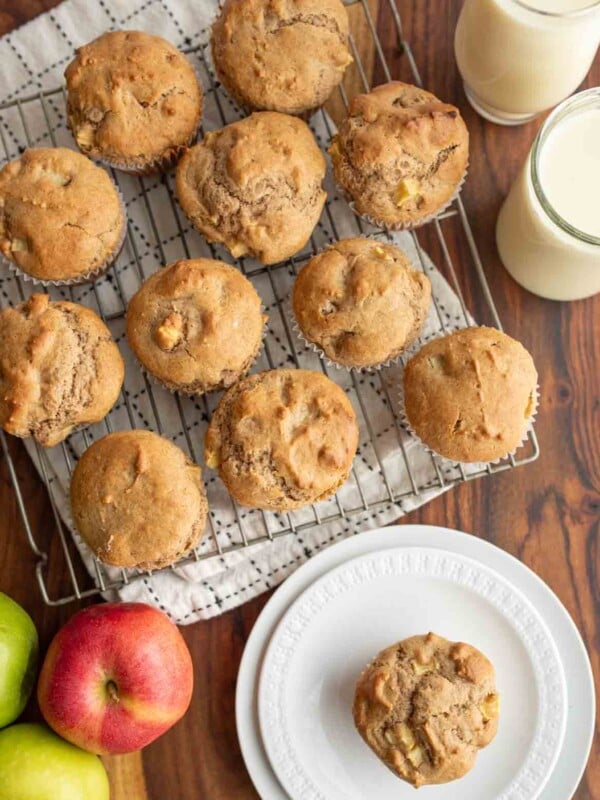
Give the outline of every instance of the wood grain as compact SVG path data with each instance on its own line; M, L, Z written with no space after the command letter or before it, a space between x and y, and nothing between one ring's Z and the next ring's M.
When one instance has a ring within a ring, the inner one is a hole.
M57 0L0 0L0 35L3 35L13 29L21 25L38 15L58 5Z
M463 196L505 329L522 340L533 354L539 369L542 399L537 427L542 452L539 461L520 469L460 486L400 521L447 525L482 536L522 559L548 583L568 608L584 637L597 679L600 672L600 555L598 545L600 522L600 298L566 304L542 300L521 290L502 268L494 246L494 225L499 206L523 160L541 120L513 130L486 124L467 105L453 57L452 34L460 6L459 0L398 0L406 36L411 42L427 88L461 108L471 132L471 165ZM105 760L111 777L113 800L248 800L257 798L243 764L235 732L234 707L235 678L245 641L268 596L263 596L221 617L182 629L195 663L196 686L190 712L172 731L141 754ZM0 587L25 605L35 619L45 644L77 607L47 608L41 601L34 579L35 561L25 539L4 461L0 458ZM19 442L10 442L20 479L26 491L34 528L52 548L58 546L46 493ZM409 77L404 58L397 54L396 38L387 0L369 0L395 77ZM0 0L0 34L56 4L53 0ZM575 800L600 800L600 747L597 736L587 770ZM453 258L463 266L465 291L473 308L478 308L476 291L470 291L469 254L461 242L453 242ZM600 85L600 64L597 60L585 85ZM53 591L67 585L65 575L51 575ZM354 30L359 47L370 39L365 27ZM379 82L383 77L372 52L368 60ZM35 719L39 713L31 702L26 717ZM435 258L435 241L429 242Z

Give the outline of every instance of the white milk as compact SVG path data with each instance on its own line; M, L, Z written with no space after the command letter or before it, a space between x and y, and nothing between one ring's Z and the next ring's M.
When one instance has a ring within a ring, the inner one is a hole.
M539 163L540 183L548 201L558 214L574 227L588 234L600 237L600 106L567 117L550 132L541 150Z
M558 300L572 300L587 297L600 292L600 88L594 88L570 98L555 110L541 129L521 173L513 185L498 217L496 236L500 256L509 273L525 288L543 297Z
M508 124L519 124L568 97L582 81L590 68L600 41L600 0L487 0L465 0L457 25L455 39L455 55L468 98L477 111L493 121Z

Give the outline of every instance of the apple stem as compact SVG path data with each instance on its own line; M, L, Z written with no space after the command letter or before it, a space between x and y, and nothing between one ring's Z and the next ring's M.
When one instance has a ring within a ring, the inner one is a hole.
M106 685L106 689L109 697L113 702L119 702L119 696L117 684L113 680L109 680Z

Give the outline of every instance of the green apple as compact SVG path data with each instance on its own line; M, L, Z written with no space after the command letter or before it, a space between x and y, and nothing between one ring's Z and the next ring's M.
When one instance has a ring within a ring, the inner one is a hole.
M20 606L4 593L0 592L0 728L12 723L23 711L33 687L38 655L38 637L36 629L30 617Z
M44 724L24 723L11 726L0 732L0 800L109 800L110 791L107 774L99 758L76 747L57 736Z

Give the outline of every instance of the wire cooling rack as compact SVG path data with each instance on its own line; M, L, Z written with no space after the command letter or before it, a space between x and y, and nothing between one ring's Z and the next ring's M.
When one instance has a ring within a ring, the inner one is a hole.
M374 467L379 476L377 492L366 495L356 467L350 476L356 501L344 504L337 495L333 500L313 506L308 512L281 514L254 513L262 516L262 531L249 530L244 512L229 498L231 518L225 542L216 529L221 522L211 514L209 534L192 554L177 565L210 558L372 509L416 497L433 486L442 489L476 477L503 471L534 460L540 452L533 430L517 453L480 469L444 468L442 460L420 453L431 460L433 481L423 486L416 473L407 435L394 412L391 421L404 476L398 482L387 470L365 406L364 384L359 375L346 373L357 413L362 414ZM126 302L146 276L158 266L196 253L199 236L189 229L176 204L172 175L158 178L135 178L112 172L124 195L134 190L138 208L146 219L145 233L130 212L125 247L116 266L98 283L51 294L91 305L104 318L118 342L122 340ZM84 579L72 538L60 514L58 473L47 451L30 441L29 448L48 490L60 546L42 542L42 526L33 524L5 435L0 430L0 443L14 489L28 541L37 558L37 578L45 603L59 605L123 586L146 574L135 570L110 570L93 560L93 580ZM157 390L142 372L133 376L128 373L120 402L102 424L77 433L58 446L69 474L79 454L97 437L113 430L145 425L181 441L193 459L201 463L201 440L215 400L204 398L191 400ZM427 269L421 239L457 295L460 306L459 326L471 324L466 305L476 308L477 320L502 328L462 202L458 198L444 214L411 235L421 269ZM0 106L0 135L5 161L15 157L25 146L72 144L64 123L65 93L60 88L20 98ZM255 284L260 283L262 296L269 295L271 317L275 319L277 333L267 335L263 368L280 366L277 347L283 343L289 355L286 366L306 366L304 350L292 330L286 303L278 287L278 271L293 273L323 245L313 235L309 246L299 255L282 264L266 267L238 260L238 266ZM367 74L373 72L375 83L391 80L391 70L367 0L345 0L354 13L361 13L373 40L373 70L361 61L358 46L352 35L350 41L361 90L370 90ZM418 85L423 84L394 1L388 0L395 26L393 47L387 49L396 74ZM205 44L186 51L197 67L207 100L213 102L221 125L229 122L226 112L227 99L217 85ZM6 304L6 298L24 299L33 292L32 285L8 273L2 283L12 282L13 293L1 292L0 305ZM157 214L152 192L159 183L170 218L171 234L166 236L163 216ZM389 408L395 408L383 370L370 377ZM53 594L49 588L49 571L68 574L70 589ZM335 207L329 200L323 213L331 239L339 238ZM433 301L440 335L450 328L435 291ZM388 232L370 230L356 217L354 236L368 234L390 240ZM451 250L468 253L469 265L453 263ZM171 420L175 411L178 430L164 428L166 403ZM341 85L338 100L347 108L349 91ZM330 118L320 111L328 136L332 131ZM322 360L316 368L334 374ZM31 131L42 123L43 133L36 136ZM141 412L142 397L146 411ZM130 285L132 272L136 280Z

